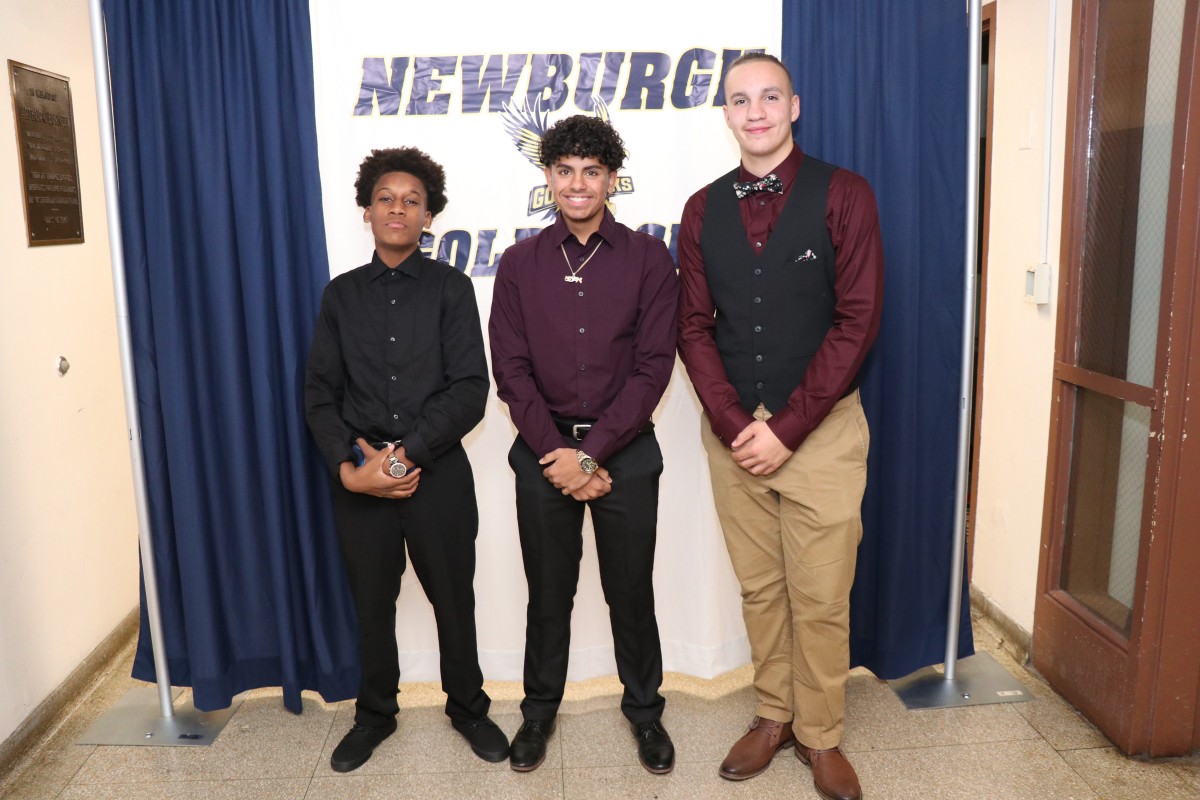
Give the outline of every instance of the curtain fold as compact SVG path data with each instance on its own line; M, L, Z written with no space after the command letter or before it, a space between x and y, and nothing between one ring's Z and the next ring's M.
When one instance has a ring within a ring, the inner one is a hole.
M326 474L307 433L301 400L304 363L328 270L317 160L308 0L204 0L164 4L105 0L131 331L150 513L171 683L192 688L197 709L226 708L235 693L258 686L283 686L286 707L301 710L300 690L316 690L329 702L356 696L358 676L354 615L333 532ZM133 677L155 681L143 592L143 617Z
M865 369L862 390L872 438L858 570L851 598L851 659L883 678L897 678L944 659L952 545L962 327L968 58L966 6L954 0L807 0L783 3L782 57L793 73L801 105L796 137L805 151L866 176L878 199L885 253L885 299L881 331ZM959 657L973 654L966 580L960 594Z

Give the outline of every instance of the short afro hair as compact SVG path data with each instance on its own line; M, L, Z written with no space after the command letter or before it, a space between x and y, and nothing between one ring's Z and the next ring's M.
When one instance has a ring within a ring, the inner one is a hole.
M767 62L773 64L782 70L787 80L787 88L791 94L795 95L794 82L790 70L780 59L773 55L764 52L754 51L749 51L744 53L734 60L730 66L726 71L726 77L734 69L739 66L747 63L758 62Z
M382 175L393 172L403 172L411 174L423 184L427 197L427 209L434 217L447 206L445 170L424 152L414 147L401 148L373 149L370 155L361 163L355 185L357 205L364 209L370 207L374 189Z
M613 126L606 121L593 116L575 115L557 122L547 131L541 143L541 163L548 169L565 157L595 158L608 169L615 172L622 167L626 153L622 139Z

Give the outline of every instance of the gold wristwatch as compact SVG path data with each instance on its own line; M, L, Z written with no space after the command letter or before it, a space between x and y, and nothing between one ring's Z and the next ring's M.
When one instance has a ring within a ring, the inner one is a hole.
M581 450L577 450L576 454L580 468L585 474L591 475L595 473L599 466L596 461Z

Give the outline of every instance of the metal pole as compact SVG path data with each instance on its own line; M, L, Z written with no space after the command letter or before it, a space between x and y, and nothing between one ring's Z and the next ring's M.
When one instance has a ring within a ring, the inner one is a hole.
M962 356L962 371L960 383L960 411L958 433L957 474L954 511L954 527L944 663L944 678L949 681L954 680L957 666L957 649L966 531L966 505L969 486L969 465L970 427L973 409L972 386L975 358L976 281L979 162L979 122L980 108L979 71L981 28L981 0L970 0L968 7L969 20L968 95L966 194Z
M120 225L115 150L115 141L108 67L107 44L104 30L101 0L89 0L89 10L100 133L104 186L120 356L122 368L124 397L139 535L141 563L161 714L168 718L174 715L171 687L158 595L135 384L134 364L131 345L124 265L123 242Z

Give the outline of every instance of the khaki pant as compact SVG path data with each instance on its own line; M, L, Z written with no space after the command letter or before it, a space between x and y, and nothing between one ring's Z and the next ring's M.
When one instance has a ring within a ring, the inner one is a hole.
M702 421L702 435L709 462L715 503L734 570L741 585L744 618L751 649L759 716L779 722L791 721L800 743L819 750L836 746L842 741L845 688L849 667L849 598L862 531L861 504L865 486L869 433L857 390L841 400L787 462L770 476L756 477L737 466L727 448L713 435L706 419ZM762 421L771 416L760 404L755 416Z

